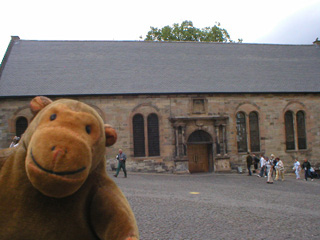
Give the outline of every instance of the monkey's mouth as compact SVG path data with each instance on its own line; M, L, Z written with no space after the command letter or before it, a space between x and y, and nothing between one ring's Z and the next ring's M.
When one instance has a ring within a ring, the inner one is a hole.
M57 175L60 176L71 175L76 174L85 170L87 168L85 167L79 168L78 170L72 171L60 171L56 172L56 171L49 170L41 166L36 160L32 152L32 148L30 153L31 155L31 157L34 163L37 167L43 171L48 173L51 174Z

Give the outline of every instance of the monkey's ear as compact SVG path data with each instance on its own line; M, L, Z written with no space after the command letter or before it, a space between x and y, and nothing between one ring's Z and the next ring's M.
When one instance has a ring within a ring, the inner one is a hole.
M117 140L117 134L114 128L112 128L109 124L105 124L104 126L105 130L106 140L106 144L107 148L108 146L112 146Z
M33 98L30 103L30 108L32 113L35 115L46 106L50 104L51 102L52 104L52 100L46 97L42 96L38 96L34 98Z

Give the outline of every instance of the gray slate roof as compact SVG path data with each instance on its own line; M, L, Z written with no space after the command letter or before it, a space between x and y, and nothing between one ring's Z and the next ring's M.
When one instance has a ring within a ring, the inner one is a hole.
M45 95L50 96L60 95L125 94L194 93L292 93L296 92L311 93L320 93L320 49L312 45L279 45L223 43L169 42L144 42L134 41L130 42L116 41L32 41L19 39L12 42L12 47L2 64L2 69L0 81L0 97Z

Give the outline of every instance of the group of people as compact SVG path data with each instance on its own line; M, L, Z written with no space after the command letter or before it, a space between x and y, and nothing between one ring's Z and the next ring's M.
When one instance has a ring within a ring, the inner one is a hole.
M19 145L20 137L16 136L15 136L12 141L9 147L9 148L16 147Z
M267 178L267 184L273 184L273 180L274 174L276 182L280 177L283 182L284 180L284 172L285 170L283 161L279 157L275 157L275 155L271 153L270 159L262 154L261 154L259 159L255 154L251 154L248 152L246 159L248 171L248 175L252 177L251 165L254 165L253 173L258 173L257 176L262 178L263 176ZM306 158L301 166L299 162L296 158L293 168L295 171L296 179L300 179L300 173L301 169L305 169L305 180L307 181L308 177L310 177L312 182L314 178L313 179L312 170L310 162ZM260 165L260 173L257 172Z
M293 165L293 170L295 170L296 178L296 179L300 179L300 171L303 169L305 173L305 178L306 182L309 176L311 179L312 182L314 178L314 177L318 177L314 169L311 165L309 161L305 158L303 163L301 166L300 163L296 158L295 160L294 167Z

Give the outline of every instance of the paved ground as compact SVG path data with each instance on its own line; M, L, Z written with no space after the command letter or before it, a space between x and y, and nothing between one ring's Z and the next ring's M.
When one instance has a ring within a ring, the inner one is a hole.
M287 176L284 182L279 181L272 184L266 184L265 178L235 174L213 174L173 175L145 174L129 173L127 179L123 178L122 172L114 179L129 200L136 217L142 240L161 239L175 240L186 239L200 240L223 239L320 239L320 180L311 181L297 180L293 176ZM197 192L200 194L193 194L189 192Z

